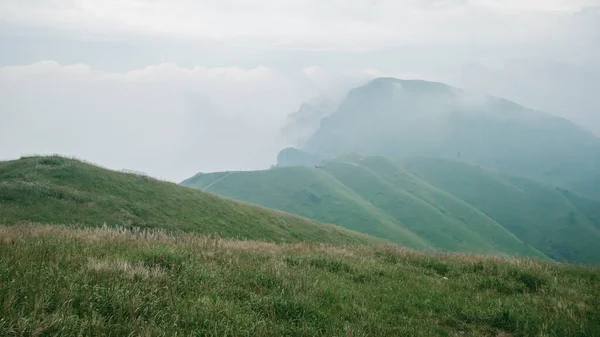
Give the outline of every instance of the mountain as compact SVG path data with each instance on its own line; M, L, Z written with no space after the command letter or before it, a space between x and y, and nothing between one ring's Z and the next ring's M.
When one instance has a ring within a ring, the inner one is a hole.
M192 178L183 182L182 185L200 189L235 199L249 201L263 206L301 215L324 222L335 223L344 227L380 237L388 238L407 247L423 249L432 249L430 245L405 228L398 226L392 218L339 182L326 171L307 167L289 167L265 171L199 174Z
M451 194L472 205L495 220L524 241L550 256L559 260L586 262L600 262L600 217L600 201L583 198L566 190L538 183L522 178L490 171L476 166L466 165L458 161L426 158L412 158L401 161L402 166L430 184Z
M289 143L303 145L318 128L322 119L331 114L334 110L333 104L324 101L316 104L310 104L306 103L301 105L298 111L292 113L288 116L285 124L281 131L282 134Z
M335 112L322 120L319 129L298 149L318 157L332 157L344 153L356 153L397 158L412 156L428 156L462 160L572 190L582 195L600 199L600 139L589 132L565 119L523 107L506 99L477 95L439 83L414 80L401 80L390 78L379 78L351 91Z
M277 159L277 167L300 166L313 166L325 158L318 155L313 154L302 151L296 148L290 147L284 149L279 152Z
M0 225L10 225L28 223L97 226L102 225L152 228L213 234L230 238L243 238L279 242L293 242L306 241L328 243L367 243L376 241L364 235L285 213L226 199L171 183L163 182L144 176L108 170L76 160L59 157L30 157L12 161L0 162Z
M285 167L262 171L199 174L183 182L185 186L197 188L226 197L245 201L331 223L374 236L389 239L404 246L420 249L485 253L502 253L529 256L545 256L562 261L599 263L600 256L600 202L576 195L571 192L533 181L504 174L460 161L421 157L407 159L397 162L381 157L361 157L357 155L344 155L312 167Z

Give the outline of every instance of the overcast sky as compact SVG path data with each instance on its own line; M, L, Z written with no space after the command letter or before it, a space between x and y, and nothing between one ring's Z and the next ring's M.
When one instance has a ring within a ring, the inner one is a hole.
M287 115L297 110L303 102L337 101L347 89L380 75L435 80L480 92L503 96L526 105L570 118L600 134L600 85L600 0L254 0L0 0L0 159L9 159L32 153L73 155L116 169L132 169L177 182L197 172L266 168L275 162L276 152L293 141L280 134Z

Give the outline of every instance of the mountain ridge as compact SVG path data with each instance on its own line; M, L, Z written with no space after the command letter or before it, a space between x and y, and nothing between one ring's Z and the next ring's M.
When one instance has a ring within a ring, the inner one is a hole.
M105 225L164 229L217 235L227 238L242 238L280 242L310 241L328 243L344 243L355 244L372 242L376 239L335 226L321 223L294 215L224 198L145 176L109 170L76 160L57 156L47 157L28 157L17 160L0 162L0 225L18 225L24 223L36 223L99 227Z
M426 157L416 157L395 161L382 157L362 157L358 155L343 155L320 163L315 167L285 167L262 171L234 173L211 187L211 192L230 198L242 200L328 222L391 240L408 247L429 250L461 251L494 254L511 254L531 256L547 256L562 261L594 263L600 262L600 249L595 248L594 240L600 240L600 202L582 197L562 189L455 160ZM184 181L184 185L199 189L216 175L211 174ZM390 230L390 222L413 236L403 236L403 243ZM343 185L344 189L332 189L332 185ZM414 237L426 244L415 244Z
M350 91L334 113L322 119L319 127L308 140L294 152L286 148L287 154L299 159L292 163L302 165L313 165L325 158L331 158L344 153L359 153L366 156L382 156L393 158L416 156L428 156L451 159L458 159L575 191L587 197L600 199L600 139L589 131L567 119L525 107L504 98L485 95L477 95L442 83L419 80L402 80L391 78L378 78ZM281 155L277 158L279 166L284 166Z

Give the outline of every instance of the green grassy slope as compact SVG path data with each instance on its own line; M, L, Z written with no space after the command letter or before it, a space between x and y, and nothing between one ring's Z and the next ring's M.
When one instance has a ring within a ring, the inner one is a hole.
M287 167L264 171L199 174L183 182L184 186L202 189L208 187L207 191L229 198L247 201L267 207L305 216L324 222L339 224L346 228L376 236L390 239L407 247L423 249L432 249L430 245L413 233L404 228L398 226L393 218L356 194L346 186L342 184L325 171L314 168L304 167Z
M199 232L227 237L244 238L259 240L296 242L300 241L350 243L372 242L372 238L331 225L327 225L293 215L222 198L171 183L162 182L146 177L107 170L75 160L58 157L31 157L14 161L0 162L0 224L8 225L29 222L49 224L77 224L101 227L105 223L112 226L135 226Z
M600 231L598 225L600 202L573 195L560 189L521 178L505 175L456 161L430 158L412 158L401 161L403 166L427 182L467 202L492 218L526 243L531 245L553 258L561 260L585 262L600 262Z
M121 231L110 229L71 229L59 226L0 226L0 332L4 336L382 336L600 336L600 272L598 268L564 265L535 260L459 255L432 255L391 247L368 246L350 247L309 244L273 244L261 242L220 240L191 234L166 235L160 232Z
M436 209L436 211L444 215L454 224L454 228L463 227L480 238L479 239L498 249L521 255L532 255L531 247L514 238L516 237L495 221L474 207L448 193L434 187L416 177L411 173L398 167L395 163L382 157L368 157L360 160L361 165L374 171L388 183L396 188L411 194L414 198L419 199Z
M384 211L395 219L399 225L405 227L426 240L434 246L453 251L476 251L496 253L500 252L461 223L449 218L436 207L402 189L398 189L370 169L352 162L331 162L324 167L342 183L348 186L376 207Z
M600 230L600 210L599 203L595 200L584 198L580 196L576 195L565 190L559 190L571 203L574 206L582 213L586 215L587 218L596 229Z
M339 225L376 236L389 239L407 247L488 253L504 253L537 256L545 256L540 252L524 243L493 220L469 205L421 181L392 162L384 159L364 160L346 156L324 163L316 168L297 167L281 168L265 171L230 173L224 179L222 174L200 174L183 182L184 185L201 189L209 185L209 191L227 197L247 201Z

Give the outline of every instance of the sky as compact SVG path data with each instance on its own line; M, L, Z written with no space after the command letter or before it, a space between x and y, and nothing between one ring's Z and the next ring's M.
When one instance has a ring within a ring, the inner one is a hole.
M178 182L198 172L263 169L275 163L278 150L295 142L284 132L288 117L305 103L339 102L348 90L378 76L435 80L474 91L508 98L527 106L569 118L600 135L600 28L600 0L202 0L0 0L0 160L17 158L23 155L55 153L82 158L109 168L141 171L156 177Z

